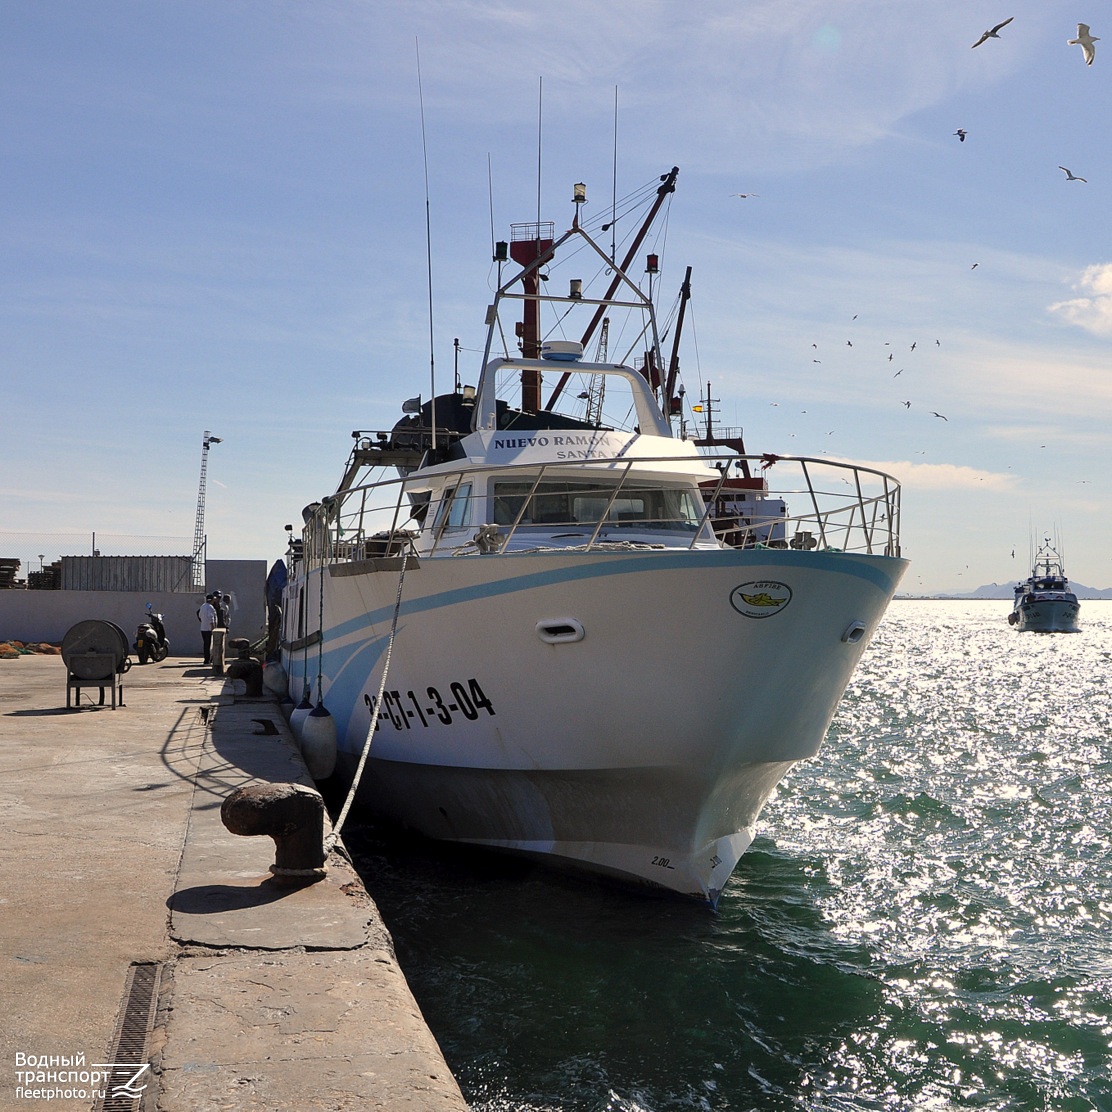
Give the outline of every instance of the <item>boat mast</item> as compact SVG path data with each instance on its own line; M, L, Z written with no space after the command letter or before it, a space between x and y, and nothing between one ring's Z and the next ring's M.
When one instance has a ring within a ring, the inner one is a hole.
M679 168L675 166L666 174L661 175L661 184L658 188L656 198L624 258L620 270L616 272L608 289L585 331L580 341L586 346L607 309L606 303L614 295L625 273L631 265L634 258L666 198L674 191ZM557 383L545 407L546 410L551 411L571 376L571 372L565 371Z
M670 418L676 410L675 401L675 390L679 369L679 344L684 322L686 307L691 295L691 279L692 267L688 265L680 293L680 303L669 365L662 402L662 408L666 416Z
M752 477L748 461L745 457L745 447L741 428L726 429L722 435L716 432L713 426L713 404L718 400L711 397L711 384L708 380L706 397L696 411L705 414L705 435L694 440L695 445L702 447L727 447L738 454L737 465L746 479Z
M541 169L542 147L541 134L543 110L543 76L538 81L537 166L537 213L534 238L518 240L511 236L510 252L512 259L528 272L521 277L524 295L523 316L518 332L522 356L527 359L540 358L539 292L541 256L552 248L553 237L544 238L541 217ZM524 413L537 413L541 407L541 374L538 370L528 369L521 372L521 408Z
M520 339L522 356L527 359L540 358L539 292L541 260L552 251L553 241L551 231L547 237L543 234L548 226L538 223L531 226L514 225L512 233L523 227L532 229L534 237L518 239L511 237L510 257L525 270L521 278L524 295L523 315L518 334ZM521 411L535 414L541 410L541 376L539 370L527 369L521 372Z

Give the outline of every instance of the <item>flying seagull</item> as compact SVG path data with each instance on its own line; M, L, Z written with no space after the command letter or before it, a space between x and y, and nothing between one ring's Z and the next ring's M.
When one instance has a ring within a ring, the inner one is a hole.
M1066 175L1068 181L1079 181L1085 183L1088 181L1082 177L1075 176L1069 169L1063 166L1057 167L1062 170Z
M967 132L963 129L959 127L953 134L958 137L960 142L965 142Z
M999 38L998 32L1015 18L1010 16L1009 18L998 24L989 30L986 30L978 40L978 41L971 45L974 49L990 38Z
M759 197L759 195L752 193L735 193L730 195L736 197L743 199L747 199L751 197Z
M1091 66L1095 57L1095 50L1094 43L1101 40L1097 37L1091 36L1089 26L1079 22L1077 26L1077 37L1066 42L1070 45L1080 45L1083 50L1085 64Z
M945 421L949 421L947 417L937 412L932 411L932 415Z

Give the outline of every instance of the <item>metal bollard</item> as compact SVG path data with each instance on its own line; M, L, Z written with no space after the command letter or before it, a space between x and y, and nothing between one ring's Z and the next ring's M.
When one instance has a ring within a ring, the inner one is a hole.
M245 697L261 697L263 693L263 667L258 661L250 656L250 641L245 638L235 638L230 641L229 646L237 655L227 663L225 674L228 679L242 679L245 684Z
M266 835L274 839L276 847L275 861L269 868L276 882L290 886L311 884L325 877L324 818L325 811L323 799L315 789L294 782L243 786L232 793L221 804L221 820L231 833L247 836Z

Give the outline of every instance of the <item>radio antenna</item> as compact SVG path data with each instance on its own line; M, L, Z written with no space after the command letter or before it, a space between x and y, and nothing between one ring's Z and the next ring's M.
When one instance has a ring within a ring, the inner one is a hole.
M495 238L495 229L493 199L493 185L492 180L491 157L488 151L488 194L490 214L491 248L491 255L492 259L496 257Z
M538 118L537 131L538 135L537 172L537 225L540 225L542 216L541 211L541 168L542 134L543 85L543 77L538 77Z
M428 279L430 382L431 445L434 452L437 446L435 367L434 339L433 292L431 251L431 217L427 147L419 46L419 40L415 39L423 160L424 165L427 273Z
M616 84L614 92L613 159L612 182L612 191L611 230L612 234L611 251L611 266L615 266L616 258L616 228L617 220L616 197L617 156L618 144L618 87Z

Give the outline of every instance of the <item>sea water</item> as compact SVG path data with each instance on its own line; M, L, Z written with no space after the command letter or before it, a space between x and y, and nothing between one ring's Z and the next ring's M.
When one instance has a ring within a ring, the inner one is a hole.
M715 912L495 857L395 839L371 826L345 830L391 932L410 985L470 1105L480 1112L673 1112L691 1110L1112 1109L1112 603L1083 602L1079 634L1018 633L1007 624L1007 602L896 601L892 604L845 695L819 757L794 768L762 815L760 835L738 866Z

